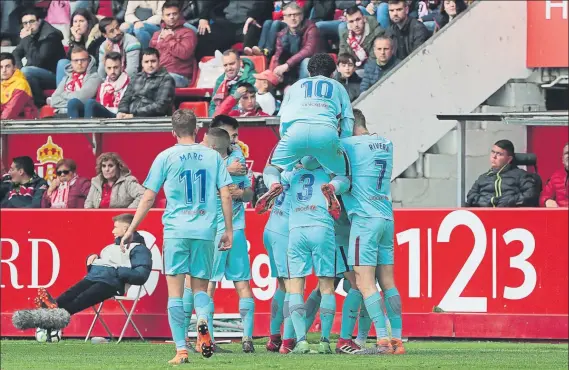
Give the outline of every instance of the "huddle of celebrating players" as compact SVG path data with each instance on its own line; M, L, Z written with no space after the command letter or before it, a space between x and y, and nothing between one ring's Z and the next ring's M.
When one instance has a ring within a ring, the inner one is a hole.
M330 78L337 67L328 54L317 54L310 59L308 69L311 77L300 80L287 90L281 109L280 139L263 174L263 179L269 190L256 202L256 212L261 213L272 210L263 237L271 262L271 272L278 280L278 288L273 298L269 340L266 350L284 353L307 353L311 351L305 336L320 309L321 337L318 353L332 353L329 340L336 307L335 286L343 274L347 295L342 310L342 326L335 352L351 354L405 354L401 338L401 300L393 279L393 216L390 192L393 147L390 141L367 131L365 119L361 112L352 110L348 94L341 84ZM243 352L255 352L252 342L254 301L249 282L251 276L245 233L244 203L253 199L249 181L239 163L245 163L240 149L233 145L237 137L237 121L223 116L215 118L202 144L195 143L196 119L192 112L180 110L172 116L173 132L178 144L160 153L154 161L144 185L147 189L121 245L127 245L132 234L153 204L157 193L163 185L167 201L164 217L164 261L168 290L168 317L177 352L171 364L188 363L188 352L193 350L186 338L190 316L195 308L197 319L197 349L205 358L222 349L215 346L212 327L214 304L212 299L216 284L223 276L234 282L239 298L239 309L244 326ZM313 271L318 278L318 286L304 303L305 278ZM372 348L364 348L371 322L375 325L378 341ZM386 330L384 306L391 326L391 339ZM353 342L352 335L359 313L358 338ZM384 302L376 286L377 281L382 289Z

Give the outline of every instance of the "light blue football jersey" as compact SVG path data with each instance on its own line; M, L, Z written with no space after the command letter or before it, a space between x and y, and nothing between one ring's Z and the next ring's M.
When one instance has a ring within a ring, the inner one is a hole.
M321 168L311 171L302 168L293 171L290 181L290 189L289 187L290 199L289 231L296 227L313 226L322 226L334 230L334 221L328 211L325 197L321 190L321 186L330 181L330 176Z
M292 172L285 171L281 175L281 183L283 187L283 192L276 198L271 211L269 219L266 224L265 229L272 231L281 235L289 236L289 223L290 201L290 177Z
M245 207L243 201L239 200L233 200L233 217L232 221L234 230L245 229ZM237 188L243 189L250 188L252 185L249 177L245 175L237 176L230 175L233 183ZM222 208L221 198L218 195L217 200L217 234L225 230L225 223ZM243 164L245 160L240 150L233 150L230 155L223 160L226 167L233 162L236 158L240 160L241 157Z
M161 152L156 158L143 185L157 193L163 185L167 203L162 219L164 227L164 238L179 238L209 240L214 240L217 224L217 206L218 190L233 183L221 156L216 151L199 144L178 144Z
M330 126L333 130L338 130L339 124L342 131L341 137L347 137L352 136L354 116L349 96L343 85L337 81L333 79L320 76L310 77L299 80L288 89L283 100L279 113L281 120L280 133L282 138L289 127L296 122L301 122L313 124L322 124Z
M393 144L387 139L374 134L372 135L363 135L342 139L342 144L350 160L352 179L351 191L342 196L345 205L349 215L357 214L362 217L378 217L393 220L392 201L390 187L393 164Z

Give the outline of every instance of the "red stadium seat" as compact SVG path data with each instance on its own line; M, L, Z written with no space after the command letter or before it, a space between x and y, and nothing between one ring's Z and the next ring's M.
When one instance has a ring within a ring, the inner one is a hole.
M189 109L193 111L197 117L208 117L208 115L209 103L204 101L193 101L191 102L183 102L179 105L179 109Z
M267 64L266 57L264 56L242 56L242 58L250 59L254 64L256 72L260 73L266 70L267 68Z
M334 53L328 53L333 59L336 64L337 64L337 55Z
M344 13L344 10L340 9L335 9L334 18L334 20L341 20L342 17Z
M55 109L48 105L44 105L40 110L39 115L40 119L47 118L55 116Z

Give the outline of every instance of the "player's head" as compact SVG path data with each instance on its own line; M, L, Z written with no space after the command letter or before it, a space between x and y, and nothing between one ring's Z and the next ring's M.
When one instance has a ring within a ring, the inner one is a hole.
M219 115L214 117L211 122L209 127L212 128L217 127L227 131L230 137L231 143L233 145L237 144L238 140L238 133L239 125L238 121L234 118L226 115Z
M311 77L319 76L330 77L335 73L336 67L334 60L331 56L325 53L318 53L313 56L309 59L308 66L308 72Z
M134 216L133 214L125 213L124 213L113 217L114 224L113 233L114 237L117 238L122 238L125 234L133 220Z
M356 136L368 133L367 125L366 123L366 119L362 111L356 108L357 109L353 109L354 119L355 117L354 124L354 128L353 132L354 136Z
M230 145L230 137L227 131L218 127L213 127L208 130L207 135L206 145L210 148L216 150L223 158L227 155Z
M179 109L173 113L172 118L172 129L173 133L178 139L185 138L195 138L197 131L197 119L193 111L188 109Z

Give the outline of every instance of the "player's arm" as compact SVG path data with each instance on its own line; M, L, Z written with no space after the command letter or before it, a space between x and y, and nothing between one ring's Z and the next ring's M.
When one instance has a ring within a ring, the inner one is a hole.
M146 189L138 206L134 216L133 220L130 225L121 242L121 248L127 248L133 233L134 233L137 228L152 207L155 201L157 193L150 189Z
M353 128L355 120L351 103L349 95L346 90L342 85L338 83L341 88L338 89L340 93L339 95L341 104L341 109L340 130L341 128L340 137L343 138L349 137L353 136Z
M221 198L222 212L224 217L225 231L221 239L220 250L227 250L231 248L233 240L233 226L232 222L233 218L233 202L230 187L233 183L229 174L223 163L221 156L217 153L217 176L216 185L219 192L220 200Z

